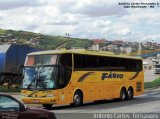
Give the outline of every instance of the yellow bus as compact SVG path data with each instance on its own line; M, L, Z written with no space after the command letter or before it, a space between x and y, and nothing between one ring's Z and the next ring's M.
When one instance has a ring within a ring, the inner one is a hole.
M27 104L41 104L46 108L50 107L54 104L70 104L76 106L82 105L83 103L88 102L118 98L121 100L129 100L133 98L133 96L137 96L142 94L144 90L144 76L142 59L138 58L125 56L115 55L111 53L93 51L81 50L52 50L48 51L43 51L31 53L27 55L25 63L23 72L22 97L22 101Z

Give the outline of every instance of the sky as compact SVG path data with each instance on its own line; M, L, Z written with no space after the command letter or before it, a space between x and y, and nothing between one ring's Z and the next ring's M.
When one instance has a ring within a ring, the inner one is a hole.
M0 0L0 28L3 29L21 30L28 31L50 35L61 36L65 36L66 33L70 33L70 37L82 38L95 39L118 40L142 42L151 41L156 42L160 42L160 7L150 8L123 8L123 6L118 4L127 2L131 3L152 2L160 2L160 0Z

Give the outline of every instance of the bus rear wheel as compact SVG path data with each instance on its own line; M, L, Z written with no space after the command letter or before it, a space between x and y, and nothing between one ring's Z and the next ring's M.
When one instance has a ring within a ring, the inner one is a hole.
M133 89L131 88L129 88L127 92L127 99L129 100L133 99Z
M122 88L120 94L120 100L122 101L126 100L127 96L126 91L124 88Z
M76 91L73 97L73 104L71 105L75 106L79 106L82 105L83 101L83 97L81 93L78 91Z
M44 108L48 109L52 107L52 104L42 104Z

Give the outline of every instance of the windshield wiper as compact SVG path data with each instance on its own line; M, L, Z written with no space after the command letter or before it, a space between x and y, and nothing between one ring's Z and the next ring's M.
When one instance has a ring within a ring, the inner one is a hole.
M27 89L30 89L31 87L35 82L38 78L36 77L32 80L31 81L29 85L28 85Z

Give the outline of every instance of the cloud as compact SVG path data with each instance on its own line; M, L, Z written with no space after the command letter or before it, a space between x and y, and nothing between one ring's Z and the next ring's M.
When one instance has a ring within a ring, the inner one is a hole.
M64 14L66 15L61 15L63 16L59 15L61 16L57 15L55 17L51 17L55 20L47 19L46 18L45 24L50 25L78 25L79 23L77 17L71 14Z
M94 26L97 27L104 28L110 25L111 25L111 21L109 20L97 20L94 22Z
M80 0L74 1L76 0L70 0L66 2L63 0L60 1L62 2L59 2L55 5L59 6L57 8L63 13L67 13L80 14L85 15L89 17L93 17L108 16L122 16L128 14L127 11L128 10L122 9L124 8L118 6L117 3L118 5L118 0L113 1L111 2L112 1L100 0L102 1L96 0ZM67 10L66 8L67 6Z
M160 29L160 8L146 9L125 9L117 4L120 2L124 2L128 0L66 0L32 0L34 1L26 0L0 0L0 27L6 29L20 30L24 30L43 33L53 35L65 35L66 32L70 33L71 37L88 38L104 38L113 40L120 39L128 40L133 41L137 41L141 40L142 41L152 39L158 42L159 38L158 36ZM139 0L133 0L130 2L139 2ZM156 0L150 0L151 2ZM150 34L150 36L147 35Z
M117 32L117 35L120 35L125 36L130 34L131 32L129 28L123 28Z
M160 44L160 39L159 41L160 37L160 34L154 34L150 35L147 35L142 37L141 40L142 41L150 41L159 42Z
M113 24L110 26L103 29L102 28L101 35L104 36L105 38L116 39L120 39L131 35L132 33L130 29L127 25L115 23L116 24Z
M93 17L108 16L122 16L127 14L127 11L126 10L116 6L107 6L107 4L101 4L99 5L89 6L85 8L81 11L77 11L80 13Z
M32 0L34 1L28 0L6 0L4 1L0 0L0 10L8 10L17 8L26 7L30 7L28 6L32 7L39 6L43 4L43 1L41 0Z

